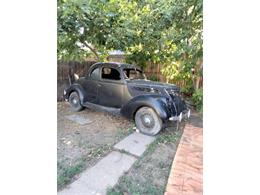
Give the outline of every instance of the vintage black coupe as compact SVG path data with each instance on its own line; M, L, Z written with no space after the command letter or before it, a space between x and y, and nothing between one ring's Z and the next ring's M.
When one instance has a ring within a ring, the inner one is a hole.
M152 135L156 135L165 125L169 121L175 121L180 122L185 117L190 117L190 111L180 94L180 89L176 85L157 82L147 80L141 69L133 65L121 63L111 63L113 62L101 63L102 62L93 64L86 75L75 80L69 87L64 90L64 94L65 100L69 102L74 111L79 111L86 107L103 108L112 112L120 112L124 117L135 120L136 128L145 134Z

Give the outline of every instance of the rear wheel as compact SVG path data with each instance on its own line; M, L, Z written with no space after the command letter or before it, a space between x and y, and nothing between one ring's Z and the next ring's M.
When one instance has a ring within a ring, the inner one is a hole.
M152 135L156 135L162 128L162 121L161 119L153 109L148 107L142 107L136 112L135 117L135 122L137 129L141 131L143 134Z
M78 93L74 91L74 92L71 93L69 97L69 102L73 111L79 111L83 109L83 107L80 102L80 99Z

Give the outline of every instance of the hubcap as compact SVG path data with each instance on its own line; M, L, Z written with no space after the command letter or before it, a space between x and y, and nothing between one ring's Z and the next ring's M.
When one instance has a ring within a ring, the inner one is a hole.
M77 99L75 98L72 100L73 104L77 104Z
M154 125L154 118L153 120L152 116L145 114L147 115L143 115L141 118L143 125L149 128L153 127Z
M146 117L144 119L145 124L149 125L151 122L150 118Z

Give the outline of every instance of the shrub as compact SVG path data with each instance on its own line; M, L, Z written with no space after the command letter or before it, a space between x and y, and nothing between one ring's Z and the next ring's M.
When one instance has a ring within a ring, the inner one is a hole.
M181 87L181 93L185 96L189 97L192 96L192 95L194 91L193 85L187 85L183 87Z
M201 88L196 90L195 90L192 96L192 100L195 105L197 110L201 112L202 112L203 108L203 89Z
M155 75L150 75L150 77L149 75L147 79L153 81L160 81L160 79Z

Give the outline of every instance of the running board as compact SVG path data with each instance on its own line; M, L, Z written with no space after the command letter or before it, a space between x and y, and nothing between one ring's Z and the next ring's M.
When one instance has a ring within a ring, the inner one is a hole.
M82 104L84 105L82 106L84 106L91 109L95 110L108 112L113 114L116 115L120 115L121 113L120 114L121 109L119 108L108 107L95 104L87 102L86 102Z

